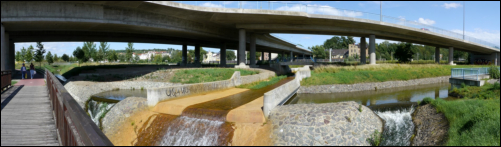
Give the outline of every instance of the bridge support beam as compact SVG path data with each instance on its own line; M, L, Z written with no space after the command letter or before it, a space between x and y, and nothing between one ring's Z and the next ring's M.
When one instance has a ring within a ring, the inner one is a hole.
M186 66L187 64L187 59L188 61L187 56L187 44L183 44L182 47L182 64L181 62L182 66Z
M235 68L248 68L250 67L246 65L246 31L245 29L239 29L239 44L237 52L237 66L236 64Z
M375 43L375 35L370 35L369 40L369 49L370 59L370 63L371 65L375 65L376 63L376 58Z
M435 49L435 62L438 64L440 64L440 49L441 48L437 47Z
M255 33L250 33L250 56L249 54L250 58L250 64L249 62L250 67L255 67L256 65L256 37Z
M263 52L261 52L261 61L263 62L265 60L264 55L265 57L265 53Z
M454 49L455 48L451 47L449 49L449 55L448 62L449 60L449 65L455 65L453 62L453 55Z
M293 56L294 58L293 53L291 50L290 55L290 62L293 62Z
M226 67L227 63L226 65L226 43L221 43L220 50L220 67Z
M360 40L360 57L361 61L360 59L361 64L366 64L366 63L367 56L366 51L367 53L366 48L367 50L366 45L366 39L365 37L361 37Z
M268 52L268 63L272 62L271 61L271 52Z
M8 56L8 51L7 44L8 42L6 41L5 30L3 24L1 24L1 45L0 43L1 47L1 71L5 71L6 69L7 60Z

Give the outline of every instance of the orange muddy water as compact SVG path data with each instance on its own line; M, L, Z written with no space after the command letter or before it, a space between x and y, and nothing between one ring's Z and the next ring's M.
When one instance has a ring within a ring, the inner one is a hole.
M178 116L162 114L157 114L149 126L149 127L140 129L137 140L136 146L226 146L231 145L234 131L234 127L232 123L226 122L226 116L229 111L263 96L265 93L294 79L294 77L289 77L272 85L256 90L252 90L246 91L222 98L198 104L192 105L183 110L182 114Z

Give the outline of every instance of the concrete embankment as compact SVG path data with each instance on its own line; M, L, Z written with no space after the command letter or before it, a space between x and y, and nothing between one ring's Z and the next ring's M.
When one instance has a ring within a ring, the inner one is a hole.
M400 87L420 85L429 84L449 82L449 80L450 76L446 76L442 77L428 78L409 80L405 81L392 81L372 83L347 84L324 85L312 86L301 86L297 92L298 93L329 93L348 92L365 91L383 89Z
M271 112L270 119L273 124L272 127L272 135L273 145L278 146L311 146L315 145L336 146L367 146L371 145L365 140L376 130L381 131L383 127L383 123L379 117L369 108L362 106L362 112L359 111L359 105L355 102L351 101L349 102L345 102L321 104L301 104L278 106Z
M190 95L197 94L225 89L232 88L243 84L247 84L267 79L270 77L275 76L275 73L270 71L258 69L260 73L255 75L245 76L241 76L239 71L235 72L230 79L221 81L203 83L193 84L189 84L178 86L173 86L156 88L152 88L148 89L147 100L148 98L148 104L151 108L160 102L171 99L177 97Z

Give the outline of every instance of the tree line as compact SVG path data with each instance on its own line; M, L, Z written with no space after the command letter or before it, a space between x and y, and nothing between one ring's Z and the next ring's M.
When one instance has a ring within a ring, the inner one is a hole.
M390 43L388 40L383 42L375 44L376 50L376 59L397 60L400 62L407 62L411 60L434 60L435 54L435 47L431 46L423 45L417 45L410 43L403 43L405 42L397 43ZM326 40L323 45L315 45L307 48L312 51L313 56L317 59L329 59L329 49L349 49L349 44L355 44L356 42L351 36L345 37L340 37L336 36ZM456 59L462 58L468 60L469 56L468 52L458 51L454 51L453 58ZM449 56L449 51L446 49L440 48L440 54L442 54L442 60L447 60ZM359 56L348 57L350 58L359 59ZM368 48L368 42L367 44L367 50Z

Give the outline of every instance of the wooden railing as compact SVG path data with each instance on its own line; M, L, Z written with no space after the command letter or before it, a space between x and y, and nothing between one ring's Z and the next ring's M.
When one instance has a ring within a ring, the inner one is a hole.
M10 71L1 71L1 88L2 90L7 87L11 85L12 76L12 72Z
M51 105L54 115L56 126L59 138L62 146L114 146L110 141L86 113L66 90L63 86L57 79L49 70L45 70L46 74L45 75L50 101L51 99Z

